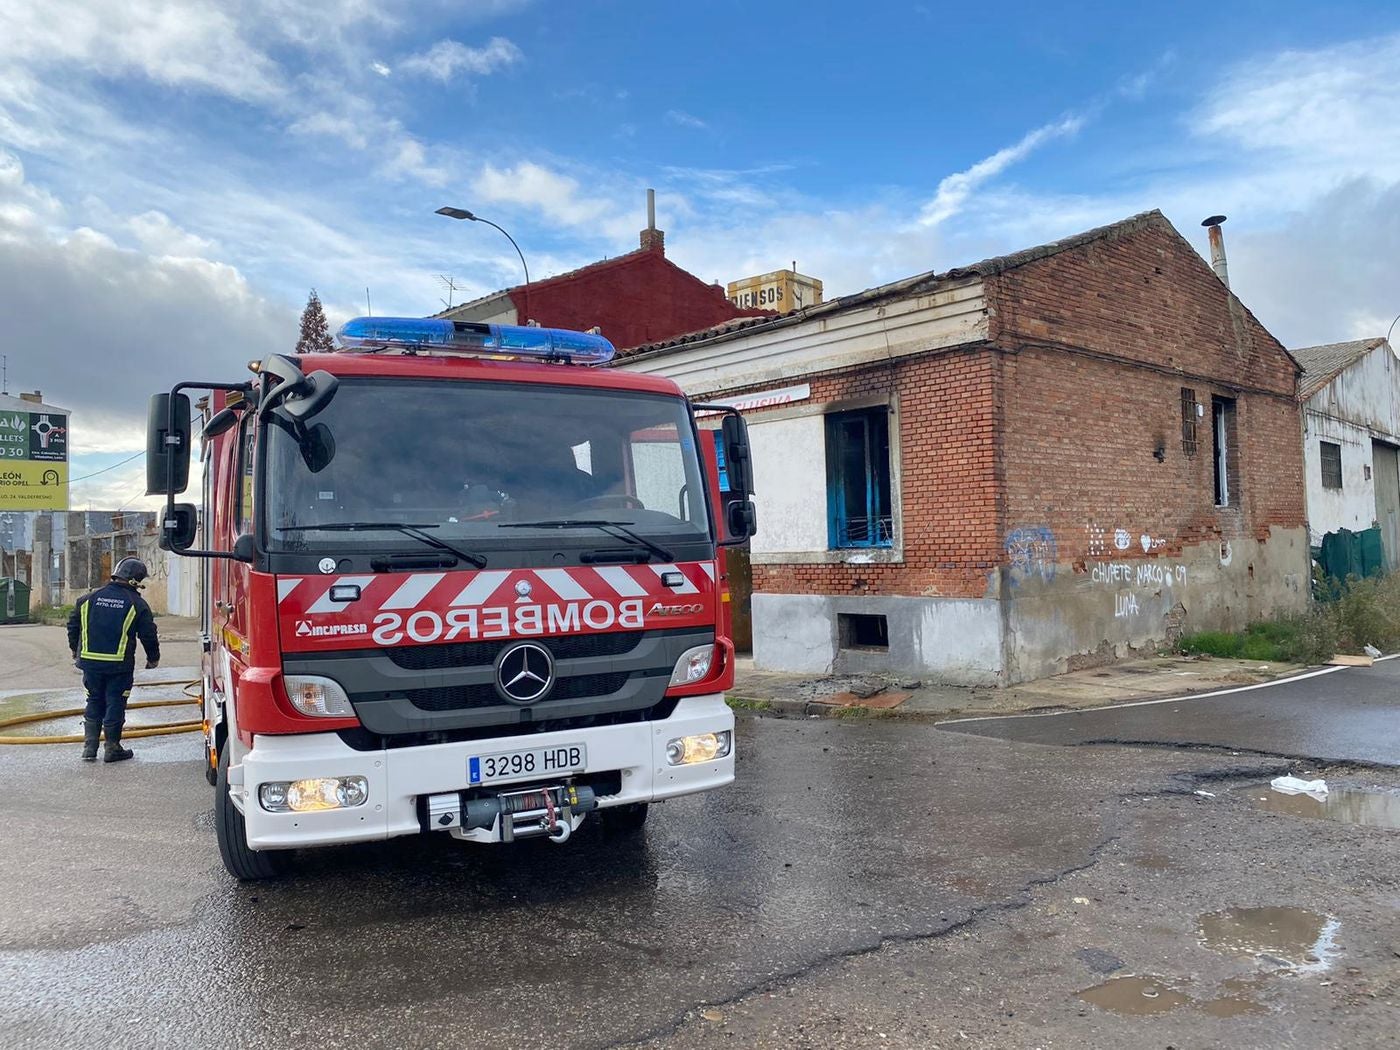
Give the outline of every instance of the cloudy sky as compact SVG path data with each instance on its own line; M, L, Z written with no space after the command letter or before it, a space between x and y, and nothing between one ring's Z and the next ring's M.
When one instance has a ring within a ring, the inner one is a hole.
M1162 5L864 3L670 5L647 0L431 0L420 4L286 0L66 0L9 0L0 45L0 345L12 390L41 388L47 401L74 410L74 477L73 507L143 506L140 460L114 467L140 450L145 396L178 380L235 378L246 360L294 345L298 313L314 285L335 322L363 311L420 315L442 308L440 274L454 278L457 301L519 281L518 259L495 230L433 216L441 203L469 207L513 231L538 277L632 249L645 218L645 188L656 187L670 257L704 279L724 281L797 263L833 295L1031 245L1158 206L1202 249L1201 217L1224 212L1234 290L1289 346L1384 333L1400 306L1400 10L1392 3L1181 3Z

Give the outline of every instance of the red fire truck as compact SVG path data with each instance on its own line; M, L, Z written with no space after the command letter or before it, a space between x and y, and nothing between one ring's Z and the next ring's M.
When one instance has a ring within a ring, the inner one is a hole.
M224 865L238 879L266 878L285 869L291 850L440 831L469 842L508 842L530 835L565 842L591 812L608 831L636 831L651 802L725 786L734 776L733 718L722 696L734 677L721 547L744 540L755 529L747 435L741 416L723 407L719 429L698 428L695 407L672 381L606 369L613 347L596 334L429 319L359 318L341 328L337 353L255 361L243 382L183 382L152 399L148 431L148 490L166 497L161 544L203 562L205 775L217 789L216 833ZM189 391L200 392L202 507L174 501L189 485L194 416Z

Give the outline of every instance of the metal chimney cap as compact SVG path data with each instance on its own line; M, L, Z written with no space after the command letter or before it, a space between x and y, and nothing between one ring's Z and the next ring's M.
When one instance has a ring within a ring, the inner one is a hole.
M1204 227L1215 227L1224 223L1227 217L1224 215L1213 215L1203 220L1200 224Z

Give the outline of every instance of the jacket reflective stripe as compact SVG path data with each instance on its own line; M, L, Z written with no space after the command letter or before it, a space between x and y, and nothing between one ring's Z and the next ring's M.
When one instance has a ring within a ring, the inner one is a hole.
M89 660L109 662L122 662L125 658L127 647L129 643L131 629L137 614L137 608L135 603L128 608L120 633L116 654L94 652L89 647L88 615L90 602L83 602L80 611L81 643L80 658Z

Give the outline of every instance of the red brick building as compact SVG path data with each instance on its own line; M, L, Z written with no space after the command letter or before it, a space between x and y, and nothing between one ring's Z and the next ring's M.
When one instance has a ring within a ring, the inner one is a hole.
M761 531L752 544L754 654L759 667L800 671L882 670L930 674L953 682L1017 682L1152 647L1184 630L1230 628L1307 602L1309 567L1295 362L1158 211L1044 246L942 273L925 274L777 318L745 320L629 353L621 367L666 373L706 401L734 399L752 428Z
M719 284L708 284L669 261L665 255L664 232L651 226L641 232L639 250L522 286L514 286L437 314L454 320L523 325L528 319L546 327L586 330L596 327L619 349L670 339L681 334L718 325L739 318L772 316L774 312L734 307Z

